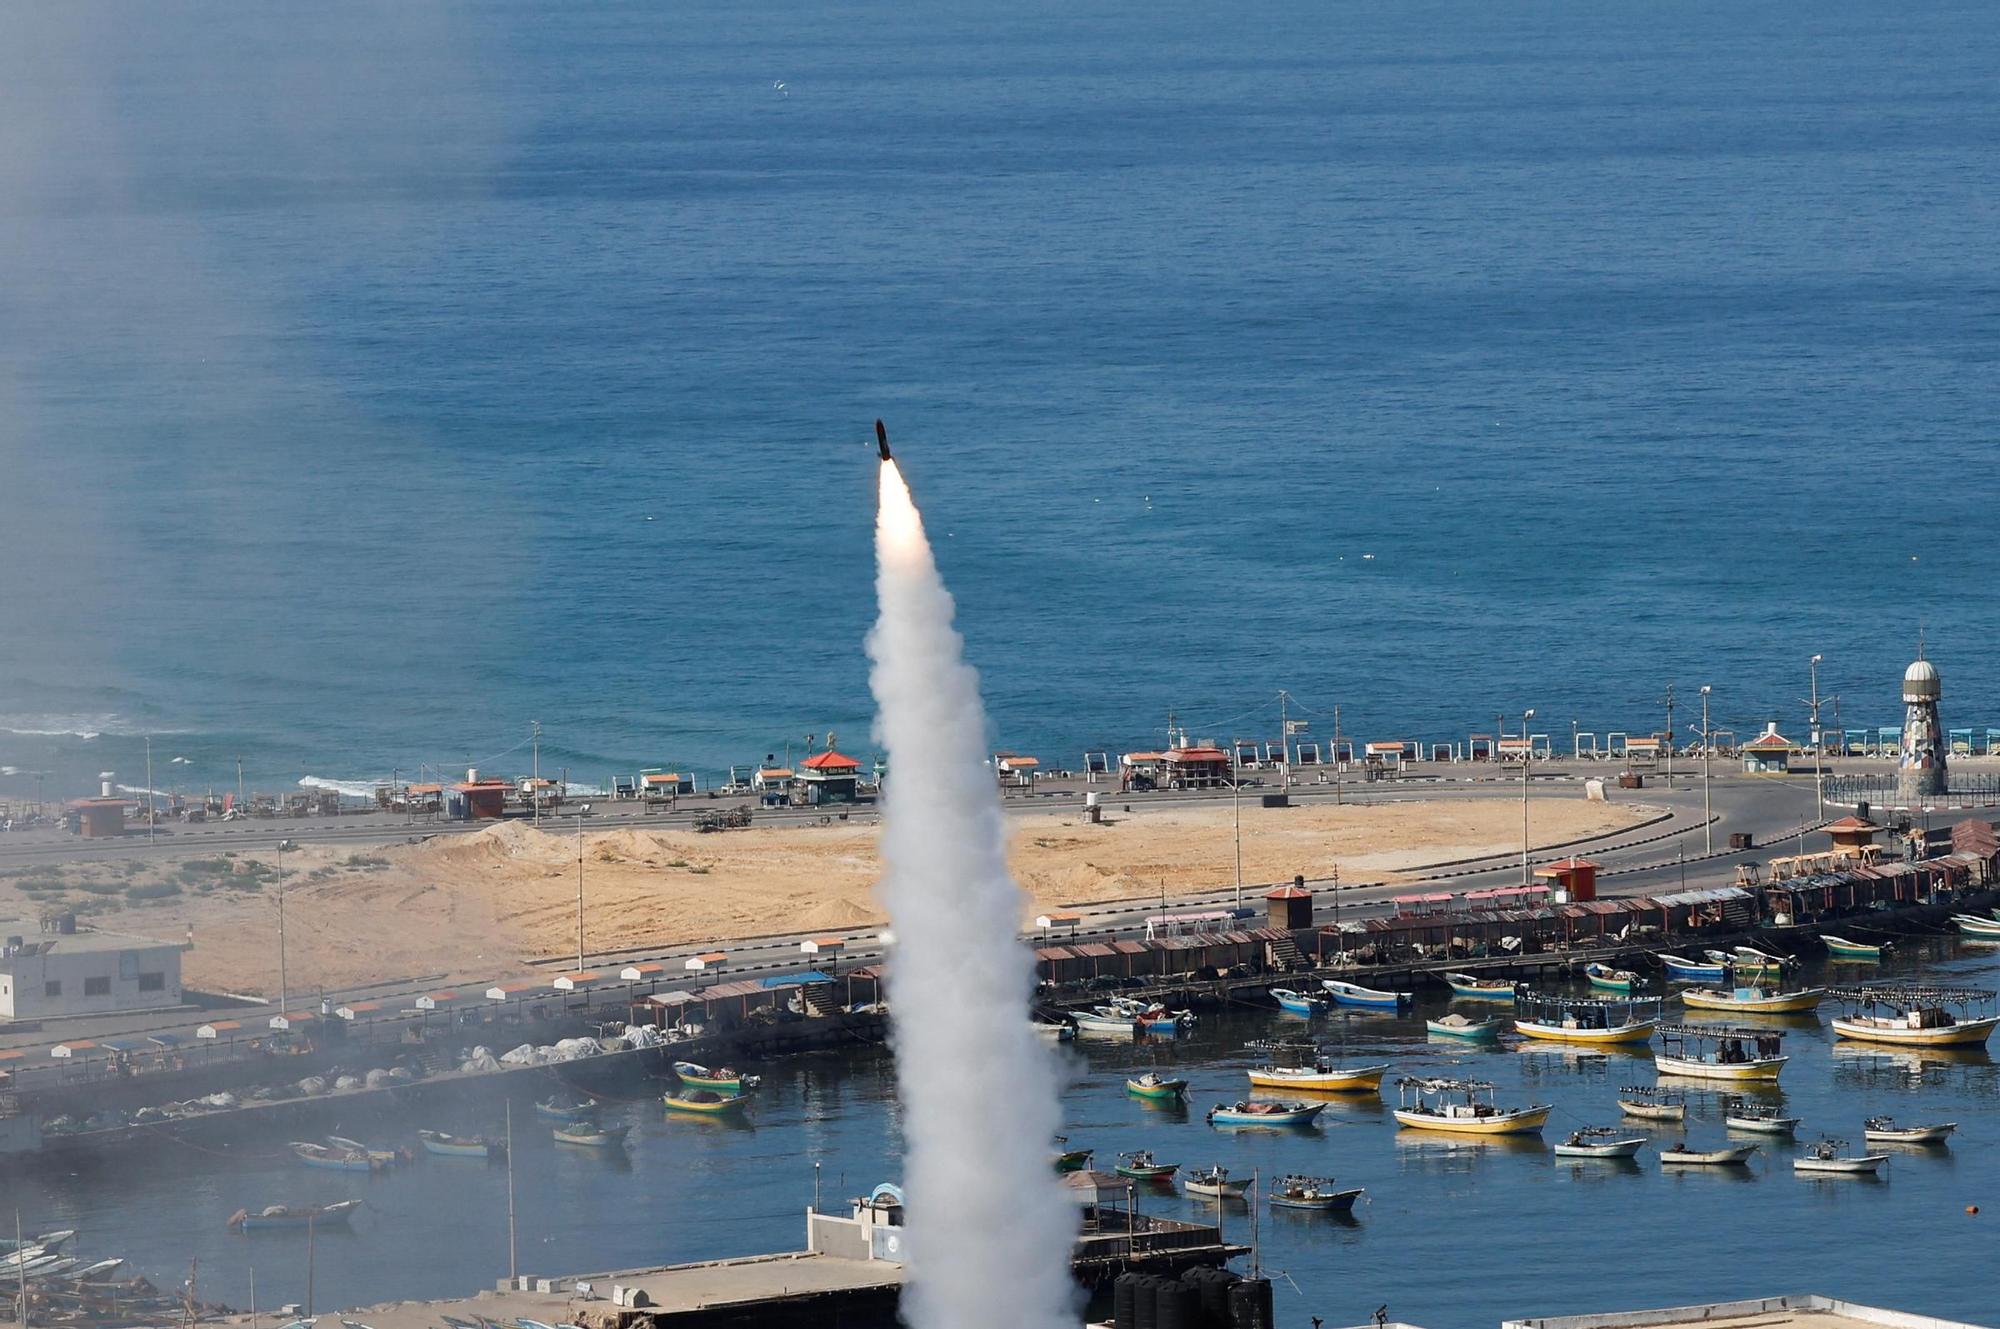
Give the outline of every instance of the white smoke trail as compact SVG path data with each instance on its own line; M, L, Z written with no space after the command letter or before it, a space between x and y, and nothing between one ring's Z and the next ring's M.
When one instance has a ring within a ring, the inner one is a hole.
M985 765L985 723L976 673L964 660L951 597L941 580L917 510L894 461L881 464L877 534L879 618L868 642L879 731L889 757L882 893L898 940L889 977L899 1089L905 1113L911 1260L903 1316L914 1329L1046 1329L1079 1323L1069 1265L1077 1218L1050 1168L1051 1139L1060 1122L1054 1061L1027 1027L1034 969L1018 937L1024 898L1007 872L1003 818L993 777Z

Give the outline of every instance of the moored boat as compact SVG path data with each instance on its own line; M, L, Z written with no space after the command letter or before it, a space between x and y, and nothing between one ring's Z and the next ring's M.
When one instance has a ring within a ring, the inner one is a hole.
M1501 1108L1493 1102L1494 1085L1484 1081L1405 1076L1398 1081L1401 1103L1392 1113L1401 1125L1415 1129L1481 1135L1538 1133L1553 1109L1548 1105L1532 1105L1520 1108Z
M1058 1136L1054 1141L1060 1148L1052 1158L1052 1166L1057 1173L1077 1172L1086 1169L1095 1150L1089 1148L1072 1150L1067 1148L1068 1138Z
M346 1226L362 1202L356 1200L346 1200L324 1206L296 1206L280 1205L268 1206L258 1211L239 1210L228 1219L227 1226L233 1230L244 1231L279 1229L302 1229L310 1227Z
M500 1157L505 1151L505 1142L481 1137L462 1137L431 1130L420 1130L418 1134L421 1144L427 1153L438 1156L488 1159Z
M578 1121L565 1124L554 1129L553 1136L556 1143L580 1147L609 1150L621 1147L629 1130L626 1124L604 1125L593 1122Z
M1875 1174L1888 1155L1844 1155L1841 1151L1847 1147L1847 1142L1827 1137L1809 1146L1805 1152L1791 1160L1795 1172L1833 1174Z
M1616 1129L1608 1127L1587 1126L1572 1132L1567 1138L1553 1146L1553 1151L1557 1157L1621 1159L1629 1159L1635 1156L1647 1141L1644 1137L1624 1137Z
M1822 934L1821 939L1831 958L1845 960L1880 960L1892 946L1888 943L1873 944L1848 939L1831 934Z
M1725 1108L1724 1124L1728 1130L1766 1135L1790 1137L1794 1135L1801 1119L1784 1115L1779 1108L1745 1103L1738 1101Z
M724 1094L705 1089L686 1089L678 1094L669 1093L662 1096L663 1105L670 1111L692 1114L714 1116L740 1112L750 1101L748 1094Z
M1287 1013L1305 1016L1314 1016L1326 1012L1329 1004L1326 999L1286 988L1271 988L1270 995L1279 1007Z
M289 1146L295 1157L307 1166L321 1169L360 1172L373 1172L385 1169L388 1165L368 1152L333 1148L327 1145L311 1142L294 1142Z
M1649 1040L1659 1023L1661 1004L1659 998L1575 998L1523 992L1516 999L1515 1031L1531 1038L1572 1043L1605 1044L1637 1043Z
M1120 1154L1114 1170L1119 1175L1138 1180L1158 1182L1170 1179L1178 1169L1178 1164L1158 1162L1150 1151L1140 1150Z
M1787 993L1762 986L1738 986L1728 989L1693 987L1685 989L1679 995L1689 1009L1727 1011L1743 1014L1790 1014L1814 1011L1825 997L1825 988L1811 988Z
M1469 1040L1493 1040L1506 1030L1508 1022L1502 1018L1492 1017L1476 1020L1457 1013L1452 1013L1440 1018L1426 1021L1427 1030L1430 1034Z
M712 1069L693 1062L674 1062L673 1067L676 1076L685 1087L692 1089L704 1089L732 1094L740 1094L756 1087L761 1082L756 1075L745 1075L733 1068L725 1067Z
M345 1137L331 1135L325 1138L327 1145L337 1151L365 1154L380 1167L386 1168L409 1162L413 1156L406 1149L387 1150L375 1149L359 1141Z
M1184 1096L1188 1083L1185 1079L1164 1077L1154 1072L1148 1072L1136 1077L1128 1078L1125 1083L1126 1091L1133 1096L1151 1100L1178 1100Z
M1781 1051L1783 1031L1771 1029L1744 1029L1731 1027L1676 1024L1660 1026L1661 1048L1654 1060L1660 1074L1703 1079L1734 1081L1776 1081L1788 1059Z
M1321 1103L1239 1100L1232 1104L1219 1104L1211 1108L1205 1116L1210 1125L1222 1127L1249 1127L1278 1128L1301 1127L1311 1125L1327 1105Z
M1731 962L1734 970L1740 975L1779 975L1797 966L1797 962L1786 957L1747 946L1737 946Z
M1218 1164L1188 1174L1182 1180L1182 1188L1187 1194L1218 1199L1242 1199L1252 1186L1252 1178L1231 1179L1227 1169Z
M1658 1155L1662 1165L1689 1166L1745 1166L1759 1146L1755 1144L1732 1146L1707 1151L1689 1150L1683 1142L1678 1142L1670 1149L1662 1149Z
M1596 989L1622 993L1632 993L1642 982L1640 976L1631 971L1619 969L1597 962L1591 962L1585 965L1584 973L1589 986Z
M548 1120L565 1121L580 1120L594 1114L599 1106L596 1100L586 1097L578 1099L560 1096L546 1100L538 1101L535 1106L536 1114Z
M1332 1178L1288 1175L1273 1182L1267 1199L1273 1207L1325 1212L1349 1212L1364 1192L1363 1188L1336 1189Z
M1678 1091L1663 1090L1655 1087L1627 1086L1619 1091L1617 1103L1622 1114L1628 1117L1644 1120L1677 1121L1686 1120L1687 1106L1684 1096Z
M1960 914L1953 914L1952 920L1961 934L1972 937L2000 941L2000 920Z
M1730 966L1711 959L1697 961L1669 953L1660 953L1658 957L1662 962L1667 978L1672 981L1691 982L1722 982L1726 980Z
M1849 1004L1849 1013L1832 1018L1832 1028L1841 1038L1878 1043L1940 1047L1959 1047L1984 1044L2000 1021L2000 1015L1993 1014L1995 994L1992 990L1908 984L1877 984L1831 990L1833 996Z
M1074 1013L1073 1019L1079 1034L1108 1035L1130 1038L1141 1032L1136 1022L1130 1015L1122 1015L1115 1012L1107 1013L1101 1010Z
M1321 987L1336 1004L1370 1009L1403 1010L1412 1004L1413 998L1411 993L1374 989L1345 980L1329 979L1322 981Z
M1385 1064L1346 1066L1329 1057L1309 1038L1299 1037L1253 1042L1248 1047L1269 1054L1268 1065L1249 1069L1247 1075L1252 1087L1324 1093L1356 1093L1377 1091L1389 1067Z
M1461 972L1447 972L1442 976L1455 996L1466 999L1510 1003L1514 1002L1516 983L1510 979L1481 977Z
M1868 1117L1864 1125L1864 1143L1882 1143L1917 1144L1927 1145L1943 1143L1956 1130L1956 1124L1951 1122L1928 1125L1909 1126L1899 1125L1891 1116Z

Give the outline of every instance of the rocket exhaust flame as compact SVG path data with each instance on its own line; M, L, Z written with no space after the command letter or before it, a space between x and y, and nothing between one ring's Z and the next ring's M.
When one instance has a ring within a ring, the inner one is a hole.
M867 641L879 731L893 774L885 793L882 894L898 941L889 975L900 1100L904 1109L911 1276L904 1293L903 1318L915 1329L1053 1329L1080 1323L1068 1267L1077 1219L1049 1166L1050 1140L1060 1126L1054 1058L1030 1032L1027 1013L1033 987L1032 959L1017 939L1023 895L1006 870L1003 815L986 761L986 726L975 671L964 661L951 596L941 581L918 511L882 434L877 535L879 618Z

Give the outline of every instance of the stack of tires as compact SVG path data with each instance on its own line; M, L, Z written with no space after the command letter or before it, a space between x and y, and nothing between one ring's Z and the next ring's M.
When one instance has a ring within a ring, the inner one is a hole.
M1198 1267L1176 1278L1130 1273L1119 1276L1113 1287L1113 1324L1116 1329L1273 1329L1272 1289L1268 1279L1246 1279L1226 1269Z

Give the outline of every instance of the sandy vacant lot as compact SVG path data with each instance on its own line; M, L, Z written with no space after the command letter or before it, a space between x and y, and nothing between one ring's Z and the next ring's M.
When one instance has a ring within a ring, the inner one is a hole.
M307 846L285 855L289 980L295 992L429 973L480 980L513 973L528 959L565 953L574 947L577 841L511 821L474 833L365 851ZM590 948L682 943L868 924L882 918L871 890L879 872L872 821L704 834L621 829L584 836L584 871ZM51 906L83 907L100 926L170 938L192 929L196 945L184 962L190 985L236 991L276 990L275 860L265 854L151 864L112 863L25 870L0 883L0 916L31 918ZM1228 885L1235 878L1228 804L1125 812L1115 803L1101 826L1062 813L1010 818L1014 870L1028 896L1024 916L1054 906ZM1245 881L1325 878L1337 864L1345 880L1383 880L1424 864L1513 850L1519 843L1521 806L1504 799L1242 809ZM1619 828L1639 819L1639 811L1578 798L1536 798L1531 822L1537 843L1558 843Z

